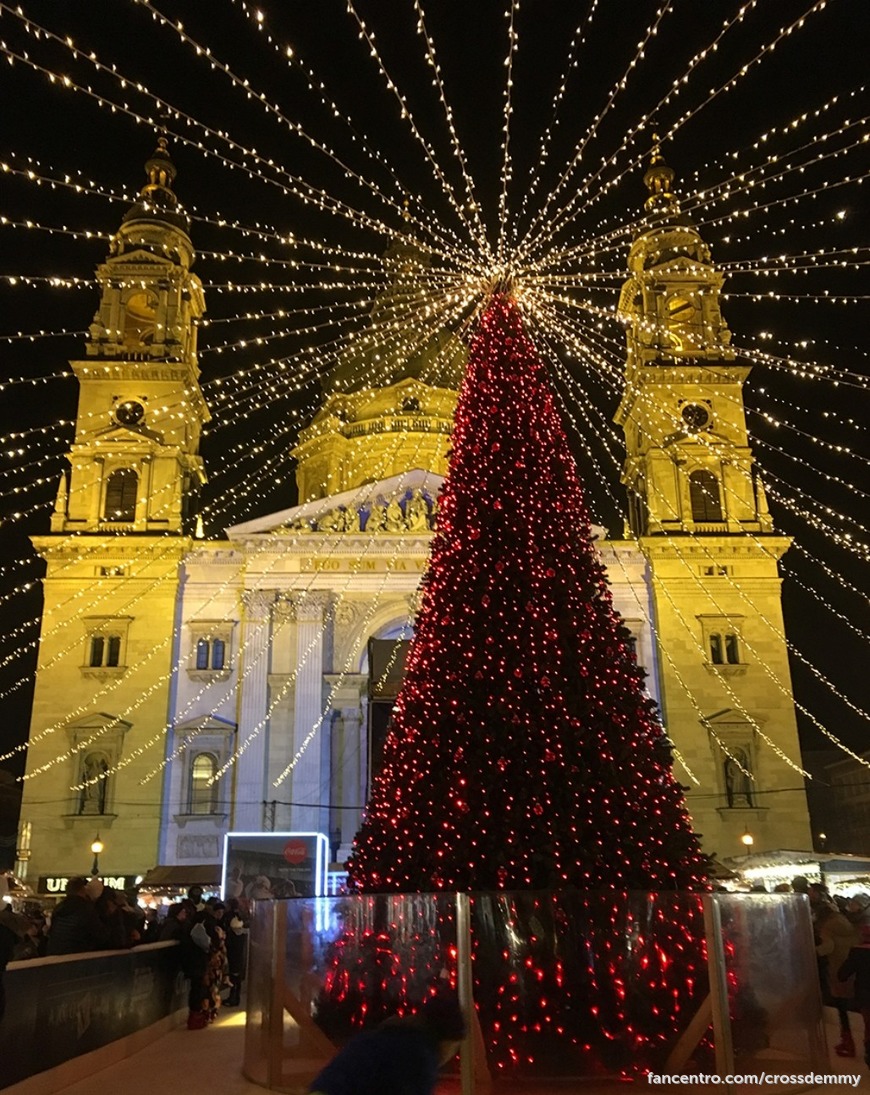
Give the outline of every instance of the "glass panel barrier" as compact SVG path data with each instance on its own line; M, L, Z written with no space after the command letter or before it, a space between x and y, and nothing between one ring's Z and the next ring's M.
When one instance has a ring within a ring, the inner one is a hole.
M729 998L735 1074L791 1074L829 1071L822 1018L820 985L807 896L799 894L714 894L718 906Z
M472 894L472 945L475 1000L479 1013L490 1072L495 1076L527 1077L537 1076L566 1077L637 1074L648 1069L661 1072L680 1033L701 1010L708 995L702 897L686 893L660 894L563 891ZM712 1060L708 1015L685 1059L709 1065Z
M263 1011L247 1027L246 1075L258 1082L265 1071L272 1089L302 1092L339 1046L356 1033L373 1028L392 1016L413 1014L429 996L457 993L456 895L382 895L299 899L257 903L251 930L252 957L247 980L257 1002L270 996L270 1016ZM270 927L276 947L270 969L264 959L270 945ZM264 905L274 910L274 923L259 912ZM265 990L252 984L258 978L270 981Z
M248 943L246 987L246 1029L243 1073L251 1080L266 1087L270 1086L271 1005L273 996L272 964L275 938L275 920L280 917L282 906L274 901L257 901L252 903Z
M431 994L460 994L472 1031L463 1048L462 1092L506 1091L515 1083L595 1077L629 1078L651 1072L676 1074L827 1071L812 933L806 900L796 895L662 894L562 891L423 895L364 895L257 902L251 927L245 1072L250 1078L275 1090L300 1093L345 1040L391 1016L413 1014Z

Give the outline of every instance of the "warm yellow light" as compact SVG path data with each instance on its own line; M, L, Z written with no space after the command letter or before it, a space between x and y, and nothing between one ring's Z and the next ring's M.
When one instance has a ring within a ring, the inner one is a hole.
M747 848L751 847L754 843L754 838L752 834L747 831L741 836L741 841Z
M104 851L104 845L100 838L98 833L90 847L91 852L95 855L98 855Z

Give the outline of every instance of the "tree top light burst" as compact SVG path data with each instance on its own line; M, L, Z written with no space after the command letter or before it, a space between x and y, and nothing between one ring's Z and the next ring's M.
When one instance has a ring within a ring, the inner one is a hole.
M834 0L730 3L702 9L677 0L632 4L631 17L597 1L539 9L519 0L483 0L472 19L462 7L415 0L384 10L372 0L309 6L227 0L206 7L192 0L95 0L85 12L67 0L32 0L24 7L0 2L0 46L5 101L22 103L0 148L4 393L0 424L4 631L0 691L20 725L36 646L38 572L25 536L45 530L76 408L66 360L79 355L95 295L88 278L138 189L138 169L163 131L180 174L174 186L188 213L208 310L199 334L203 389L213 415L202 449L211 476L202 511L207 534L294 503L291 450L347 340L363 330L384 276L380 257L397 236L410 240L421 257L416 329L399 331L389 312L378 317L373 338L420 345L442 328L469 332L494 295L510 288L552 377L597 523L623 535L622 436L611 420L625 379L625 343L616 305L631 241L645 223L643 177L657 132L663 157L676 172L674 192L726 276L723 303L740 357L756 369L744 393L756 460L762 466L776 528L798 542L782 563L800 723L810 745L836 736L860 753L863 708L850 675L867 629L861 611L870 539L863 516L866 434L857 405L869 384L860 305L869 246L863 184L870 170L870 107L858 44L870 27L865 7ZM81 612L99 611L99 581L82 597ZM357 377L360 386L377 384L375 371Z

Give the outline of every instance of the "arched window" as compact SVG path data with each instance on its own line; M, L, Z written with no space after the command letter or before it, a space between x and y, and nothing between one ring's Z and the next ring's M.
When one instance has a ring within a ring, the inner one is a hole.
M112 472L108 478L106 492L104 518L109 521L131 521L135 520L138 489L138 476L134 469L128 468L121 468Z
M738 639L736 634L728 632L725 636L725 659L727 663L733 665L740 664L740 655Z
M192 759L190 771L189 804L189 814L212 814L216 812L218 786L217 782L209 783L217 773L217 758L209 753L199 753Z
M692 519L697 523L719 522L723 520L718 478L711 471L702 470L691 473L689 479Z
M132 349L149 345L154 340L157 308L157 297L144 289L131 294L126 303L124 317L124 343Z
M215 670L221 670L224 668L225 656L225 642L220 639L214 639L212 643L211 668Z
M207 639L202 638L197 641L195 663L197 670L207 670L209 667L209 643Z
M105 649L105 638L101 635L94 635L91 639L90 643L89 664L92 667L102 667Z

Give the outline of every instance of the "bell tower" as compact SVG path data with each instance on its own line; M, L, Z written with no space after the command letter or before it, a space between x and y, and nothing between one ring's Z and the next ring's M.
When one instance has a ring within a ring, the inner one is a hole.
M177 533L190 529L192 505L206 476L198 452L201 430L209 415L198 384L195 325L205 310L201 281L190 271L194 258L188 219L171 187L176 173L163 136L145 166L147 181L110 244L110 254L96 272L101 301L90 328L84 359L71 362L80 390L75 439L69 454L70 471L61 484L51 524L52 533L136 532Z
M754 472L741 391L751 368L735 358L729 329L721 311L720 298L724 277L713 265L709 249L684 213L671 189L674 175L656 147L644 178L648 191L645 226L633 242L628 258L629 276L621 291L619 313L627 329L628 348L625 391L615 420L624 428L628 455L624 473L632 532L639 536L673 532L772 532L763 486Z
M85 873L90 842L99 834L101 867L108 877L136 877L156 863L160 812L154 808L155 787L141 780L163 753L163 734L177 671L174 662L180 576L185 555L190 550L197 492L205 477L198 450L202 429L209 416L200 388L196 351L197 322L205 310L202 285L191 269L194 259L188 219L173 189L176 171L163 136L145 166L147 181L111 241L108 257L95 271L100 300L81 358L70 363L80 385L75 432L52 515L50 533L32 541L46 563L42 624L22 811L22 831L29 833L29 876L36 886L43 878Z
M790 540L775 533L747 431L742 391L752 366L735 355L720 300L724 277L674 192L674 171L664 162L657 139L644 180L648 192L644 217L628 254L628 277L620 293L619 314L626 328L627 350L624 393L614 419L624 430L626 453L623 480L628 492L628 526L648 559L658 639L661 704L667 730L701 784L686 796L706 849L723 857L742 854L741 836L750 833L756 850L810 847L809 821L801 777L782 757L801 765L776 562L789 548Z

